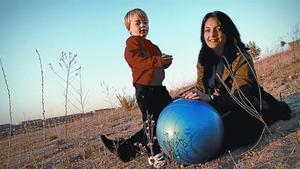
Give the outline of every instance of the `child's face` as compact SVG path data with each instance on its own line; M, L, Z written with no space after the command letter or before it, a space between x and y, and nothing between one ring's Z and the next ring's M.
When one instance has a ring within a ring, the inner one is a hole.
M135 36L139 36L146 37L148 33L149 28L148 23L148 21L139 17L140 16L134 15L131 19L131 21L129 31L131 35Z

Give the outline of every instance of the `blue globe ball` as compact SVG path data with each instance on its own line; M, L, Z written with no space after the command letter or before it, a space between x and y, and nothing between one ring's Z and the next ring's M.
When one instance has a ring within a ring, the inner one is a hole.
M159 117L157 121L156 131L157 139L163 151L171 158L182 164L200 163L208 160L213 157L220 148L222 143L223 131L223 124L221 119L218 113L213 107L206 103L198 100L183 99L179 99L174 101L164 108Z

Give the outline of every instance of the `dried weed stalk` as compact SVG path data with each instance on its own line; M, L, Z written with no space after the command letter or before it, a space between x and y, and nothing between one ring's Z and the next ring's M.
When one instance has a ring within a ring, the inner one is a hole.
M65 106L65 117L67 121L65 125L65 135L67 142L69 141L68 130L68 122L72 121L71 120L69 115L68 117L69 108L69 104L70 100L69 97L70 89L70 85L72 88L72 84L73 82L76 78L81 67L76 65L76 59L77 55L70 52L69 53L63 52L62 53L58 63L60 67L62 73L61 74L57 73L51 64L49 64L50 68L65 84L64 88L65 90L64 95L65 103L64 108ZM71 168L71 162L70 155L67 147L66 152L66 157L68 168Z
M44 138L44 142L48 141L46 139L47 136L46 135L46 124L45 111L45 107L44 92L44 75L43 66L40 54L38 50L36 48L36 52L38 56L40 68L41 80L41 97L42 113L42 117L43 117L42 121L42 125ZM43 151L43 158L45 155L45 151Z
M115 88L109 86L109 85L104 82L106 81L101 81L100 84L100 86L102 90L101 92L105 95L104 100L104 101L108 103L110 107L116 107L115 103L113 102L115 101L116 89L113 89Z
M151 157L152 156L154 156L153 148L155 140L156 140L156 137L154 137L155 123L155 122L153 119L152 121L153 115L149 115L148 110L147 112L147 119L144 123L144 130L147 138L148 144L147 142L147 146L150 150Z
M258 92L259 98L259 111L257 110L256 109L254 106L244 94L240 89L238 86L237 91L239 98L239 99L231 93L230 89L229 88L218 74L216 74L216 75L226 90L227 92L238 105L251 115L257 119L264 125L264 129L266 129L271 133L266 123L259 112L263 111L262 110L262 102L260 86L255 72L252 67L254 65L251 65L246 57L238 46L236 46L250 68L251 73L253 74L255 79L257 83ZM228 60L223 56L224 61L225 59L225 64L226 64L229 71L229 74L232 79L234 84L237 85L239 84L236 81L235 75L233 71L230 67ZM260 140L261 138L260 136L260 138L258 141L255 145L256 146ZM260 134L262 135L265 133L263 132ZM254 147L250 148L253 149Z
M6 74L5 73L1 58L0 59L0 63L2 72L6 87L8 96L8 103L9 109L10 125L8 144L8 148L7 161L7 168L9 168L10 158L11 142L11 138L13 134L12 131L12 108L11 99L11 95L8 83Z
M41 78L41 99L42 109L43 125L43 129L45 126L45 121L46 123L45 114L45 108L44 93L44 75L43 66L40 54L38 50L36 48L36 52L38 56L40 68Z

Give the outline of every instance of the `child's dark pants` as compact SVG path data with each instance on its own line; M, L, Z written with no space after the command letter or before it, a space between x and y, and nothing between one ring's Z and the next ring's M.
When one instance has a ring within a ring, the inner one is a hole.
M172 102L172 99L169 94L165 86L146 86L138 84L135 84L136 96L137 102L140 109L143 115L143 123L145 123L147 119L147 117L151 117L152 115L152 120L154 120L154 124L156 125L160 112L170 103ZM146 134L146 132L143 128L126 141L127 142L131 144L137 143L141 143L142 145L146 145L148 142ZM157 140L156 140L153 147L154 154L156 154L160 152L160 148L158 145ZM154 126L153 131L153 136L156 136L156 126ZM133 148L137 148L136 146L132 146Z

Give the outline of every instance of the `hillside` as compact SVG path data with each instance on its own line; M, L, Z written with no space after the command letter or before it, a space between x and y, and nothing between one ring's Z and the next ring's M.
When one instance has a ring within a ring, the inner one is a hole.
M0 143L0 168L96 168L150 168L147 163L147 157L143 155L130 162L125 164L118 160L116 156L108 152L104 147L99 137L102 132L112 138L123 137L128 137L143 126L138 108L128 111L119 107L119 109L108 110L83 117L70 123L56 125L40 130L34 131L29 128L24 130L26 132L10 137L1 138ZM300 51L287 51L256 62L255 66L260 82L264 89L279 99L282 99L289 104L292 110L292 119L288 121L280 121L270 127L271 133L265 132L258 143L249 147L243 147L222 156L212 161L202 164L183 166L185 168L273 168L300 168ZM172 92L173 96L188 87L184 87ZM181 166L171 163L166 168L178 168Z

